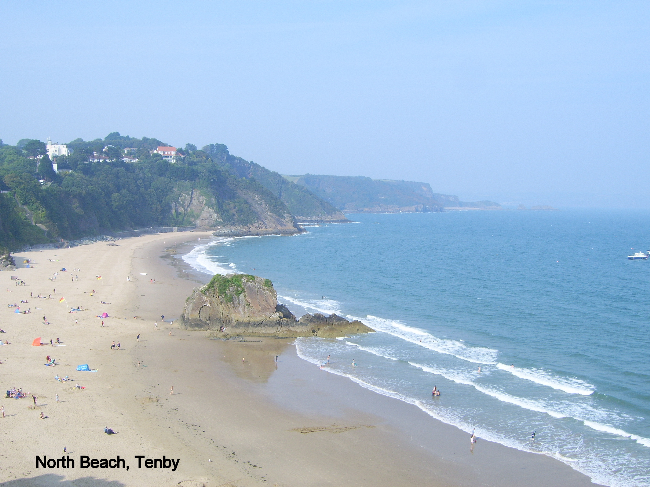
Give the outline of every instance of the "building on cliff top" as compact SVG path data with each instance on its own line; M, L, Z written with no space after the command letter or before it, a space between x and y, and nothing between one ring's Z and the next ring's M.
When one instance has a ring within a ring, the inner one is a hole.
M159 146L156 150L152 151L152 154L156 153L162 155L163 159L169 162L176 162L176 158L178 157L177 150L175 147L167 146Z

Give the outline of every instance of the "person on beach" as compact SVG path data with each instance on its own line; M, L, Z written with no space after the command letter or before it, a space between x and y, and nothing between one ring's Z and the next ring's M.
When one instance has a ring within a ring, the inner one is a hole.
M326 363L329 364L330 362L330 355L328 354Z
M352 363L352 367L356 367L356 363L354 359L353 359Z
M536 432L537 431L533 431L532 435L531 436L531 441L534 441L535 440Z
M44 413L41 411L40 414L40 419L45 419Z
M0 406L0 411L2 415L2 419L3 418L5 417L5 413L4 406Z
M432 393L432 396L440 396L440 392L437 388L437 386L434 386Z
M59 400L59 396L58 394L59 393L55 394L55 400L58 404Z
M470 441L472 445L476 443L476 440L475 431L473 428L472 436L471 434Z
M138 334L136 338L139 343L140 338L140 334Z
M173 395L173 386L171 386L170 391L170 395Z

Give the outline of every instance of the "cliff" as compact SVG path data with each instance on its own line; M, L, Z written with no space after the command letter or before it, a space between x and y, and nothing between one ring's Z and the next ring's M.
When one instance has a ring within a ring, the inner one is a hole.
M500 204L492 202L461 202L457 196L434 193L428 183L408 181L382 180L376 180L366 177L351 177L307 174L302 176L284 176L289 180L305 188L344 212L373 213L426 212L442 211L446 209L499 209Z
M250 275L236 274L227 276L215 275L211 281L201 288L197 288L187 300L181 319L181 326L187 329L198 330L210 330L213 336L226 338L236 336L259 336L290 337L309 336L334 337L374 331L359 321L349 321L338 316L306 315L299 320L284 306L277 303L277 294L270 280Z
M269 170L252 161L248 161L230 154L226 146L222 144L213 144L203 148L219 165L239 178L255 181L283 203L299 222L344 222L348 221L342 212L304 187L288 180L277 172Z

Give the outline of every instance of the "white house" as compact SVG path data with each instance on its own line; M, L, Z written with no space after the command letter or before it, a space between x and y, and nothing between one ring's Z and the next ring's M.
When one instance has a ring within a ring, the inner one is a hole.
M171 162L175 162L177 155L177 150L175 147L167 146L159 146L153 153L160 154L166 161Z
M53 162L55 157L62 156L68 156L70 152L69 151L66 145L62 144L53 144L49 138L48 138L46 146L48 156Z

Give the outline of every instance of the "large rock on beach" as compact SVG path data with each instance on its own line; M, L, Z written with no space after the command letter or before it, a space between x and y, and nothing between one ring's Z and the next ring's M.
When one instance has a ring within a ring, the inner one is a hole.
M304 316L299 320L283 305L277 303L277 294L270 280L257 276L239 274L229 275L215 275L210 282L201 288L197 288L187 300L181 319L181 325L187 329L200 330L210 330L214 336L226 338L236 336L262 336L285 337L313 336L334 337L374 331L359 321L350 322L336 315L326 316L318 314Z

